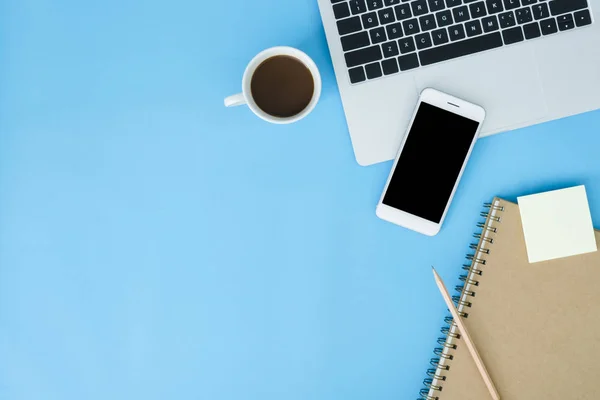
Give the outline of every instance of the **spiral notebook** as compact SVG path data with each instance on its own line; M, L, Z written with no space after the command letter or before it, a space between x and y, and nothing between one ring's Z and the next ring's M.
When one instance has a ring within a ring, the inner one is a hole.
M472 253L466 257L470 261L462 267L467 273L460 278L464 285L456 288L460 295L454 297L457 306L500 395L503 400L557 399L598 399L598 378L600 374L600 252L532 264L528 262L519 209L516 204L496 198L482 215L487 219L478 226L481 231L474 236L480 240L471 245ZM420 398L430 400L478 400L491 398L451 318L447 318L433 358ZM596 231L596 241L600 247L600 232Z

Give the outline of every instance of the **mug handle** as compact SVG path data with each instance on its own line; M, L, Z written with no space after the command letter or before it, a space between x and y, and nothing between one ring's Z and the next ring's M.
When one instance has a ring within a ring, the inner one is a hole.
M243 93L239 93L225 98L224 103L225 107L233 107L242 105L246 104L246 101L244 97Z

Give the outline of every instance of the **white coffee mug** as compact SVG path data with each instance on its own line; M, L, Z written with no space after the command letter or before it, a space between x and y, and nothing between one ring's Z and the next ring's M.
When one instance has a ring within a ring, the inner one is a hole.
M252 59L245 70L242 81L242 93L227 97L224 101L225 107L232 107L246 104L258 116L266 121L277 124L286 124L295 122L300 120L307 116L315 107L320 97L322 84L320 73L315 63L308 55L301 51L291 47L281 46L267 49L261 52ZM312 76L314 84L313 96L307 106L299 113L289 117L279 117L268 114L259 108L253 98L251 90L251 86L252 78L256 69L266 60L276 56L287 56L295 58L304 64L308 69Z

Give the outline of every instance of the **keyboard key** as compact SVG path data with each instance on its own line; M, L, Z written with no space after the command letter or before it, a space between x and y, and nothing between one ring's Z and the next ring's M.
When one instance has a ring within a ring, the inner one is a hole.
M399 38L403 36L403 33L402 28L400 23L396 23L386 26L387 37L390 39L395 39Z
M344 51L348 51L363 47L370 45L369 34L365 31L357 33L351 35L345 36L341 38L342 47Z
M379 16L379 20L382 25L388 24L394 22L395 22L395 18L393 9L389 8L389 9L380 10L378 13Z
M417 19L412 19L403 22L403 26L405 34L406 35L412 35L420 32L419 27L419 25Z
M526 39L532 39L537 38L541 36L541 33L539 25L537 22L532 22L534 23L527 24L523 26L524 34Z
M413 38L414 37L409 37L401 39L398 42L400 49L401 54L405 54L416 50L415 45Z
M350 82L353 83L357 83L362 82L366 80L366 77L365 72L362 66L359 67L350 69L349 72Z
M423 15L429 12L426 0L415 0L411 3L412 9L412 11L414 16L418 16Z
M375 61L381 60L383 58L381 48L379 45L377 45L345 53L344 55L346 64L349 68Z
M530 22L534 19L532 15L531 10L528 6L527 8L524 8L516 10L516 14L517 22L520 24L522 24Z
M412 53L407 55L398 57L398 61L400 68L401 71L404 71L412 69L419 67L419 61L416 53Z
M452 24L453 23L452 12L449 10L443 10L445 11L437 12L436 17L437 23L439 27L444 27Z
M536 0L521 0L521 2L523 6L535 4L538 1ZM546 0L542 0L540 1L544 1Z
M461 0L446 0L446 5L448 8L458 6L462 4Z
M450 40L454 41L462 39L466 37L463 25L455 25L448 28Z
M401 0L384 0L385 7L386 6L391 6L395 5L400 4Z
M573 29L575 26L574 19L573 21L573 17L571 14L568 14L557 17L558 26L560 31L563 31Z
M436 30L431 33L434 45L439 45L444 44L449 42L449 38L446 29L438 29L440 30Z
M367 6L369 10L374 10L378 9L383 8L383 0L367 0Z
M422 32L423 31L428 31L437 28L437 27L434 14L431 14L420 17L419 20Z
M454 22L464 22L469 20L469 9L465 6L460 6L462 7L457 7L452 10L452 15L454 15Z
M471 13L471 17L474 18L479 18L484 16L487 15L485 3L482 1L476 3L470 4L469 8Z
M363 13L367 11L366 7L365 0L350 0L349 3L350 9L353 15L359 14Z
M503 46L502 36L499 32L495 32L486 35L474 37L474 38L424 50L418 53L422 65L424 66L468 55Z
M348 5L345 1L344 3L335 4L333 7L334 15L336 19L338 19L345 18L350 16L350 10Z
M504 6L506 10L512 10L520 7L521 5L519 1L520 0L504 0Z
M362 30L362 27L359 16L350 18L338 21L337 22L338 31L340 35L344 35Z
M416 44L418 49L423 49L428 48L432 46L432 43L431 38L428 32L426 32L415 36L415 38Z
M366 74L368 79L373 79L381 77L383 75L382 72L381 65L377 62L378 63L374 63L366 65L365 68Z
M540 21L541 30L543 35L547 35L556 33L558 30L557 23L555 18L551 18Z
M483 29L485 33L486 33L499 30L499 26L497 18L495 15L493 15L482 19Z
M444 0L428 0L428 3L430 12L434 12L442 10L445 8Z
M470 21L466 23L465 24L465 28L467 36L470 37L483 34L481 24L479 20L473 20L475 21Z
M588 7L588 0L554 0L550 2L550 10L552 15L554 16L583 9Z
M454 21L457 23L466 21L470 19L468 10L467 6L463 6L455 8L451 11L453 11Z
M397 6L394 8L396 16L396 19L399 21L412 17L412 14L411 9L409 4L404 4Z
M511 27L516 25L516 22L514 12L510 11L507 12L503 13L502 13L498 15L500 26L502 28L506 28Z
M502 31L502 35L504 40L504 43L507 45L519 42L524 40L524 36L521 27L514 27L516 28L507 29Z
M384 75L388 75L393 74L399 72L399 69L398 64L396 58L391 58L393 59L388 59L383 61L382 63L382 67Z
M574 20L572 14L566 14L556 17L558 23L570 21Z
M331 0L331 3L337 3L345 0Z
M536 20L547 18L551 15L550 14L548 7L549 6L545 3L539 3L541 4L534 5L532 8L533 15Z
M589 10L583 10L575 13L574 16L575 22L578 27L589 25L592 23L592 22Z
M387 42L382 45L383 53L384 57L387 58L394 57L399 55L398 45L397 45L396 41L390 41L392 42Z
M379 27L371 30L369 32L372 44L375 44L383 42L387 40L386 33L385 35L385 30L383 27Z
M370 12L372 13L365 14L361 16L362 22L365 29L367 29L375 27L379 25L379 22L377 16L375 12Z
M487 0L486 3L488 10L488 14L493 14L498 13L504 11L504 8L501 0Z

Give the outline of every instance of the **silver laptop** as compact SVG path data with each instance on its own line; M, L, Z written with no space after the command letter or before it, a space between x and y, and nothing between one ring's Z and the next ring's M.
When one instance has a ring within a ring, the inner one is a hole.
M369 165L394 158L421 89L431 87L483 106L488 113L481 135L489 135L600 108L600 23L594 21L600 17L600 0L318 0L356 159L360 165Z

